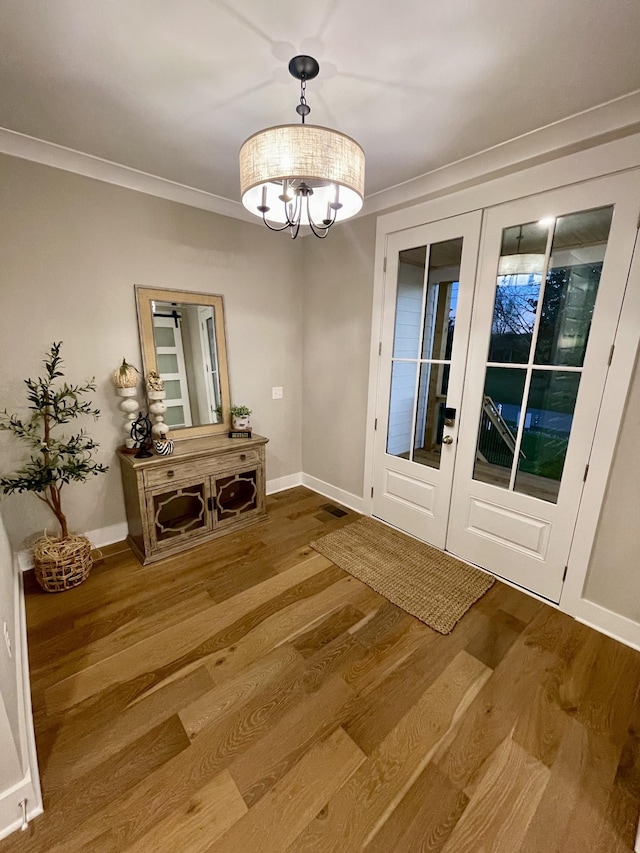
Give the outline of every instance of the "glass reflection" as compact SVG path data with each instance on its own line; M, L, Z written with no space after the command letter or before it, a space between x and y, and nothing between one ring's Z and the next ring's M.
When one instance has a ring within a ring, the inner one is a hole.
M393 353L394 358L418 358L427 247L423 246L403 251L399 254Z
M443 426L456 319L463 238L457 238L400 252L397 283L392 370L387 439L387 453L439 469Z
M457 309L459 278L463 240L459 238L435 244L431 247L427 290L425 302L422 353L422 359L451 359Z
M167 412L164 419L166 423L175 428L214 424L221 421L221 394L215 329L214 308L210 306L182 303L164 303L153 301L152 306L152 317L157 369L165 384Z
M612 218L613 207L576 213L559 218L556 223L549 271L546 281L534 362L538 364L569 366L582 366L584 359Z
M389 418L387 434L387 453L391 455L410 458L413 415L416 383L417 362L395 362L392 367L391 385L389 405Z
M505 488L509 486L517 442L517 434L522 408L526 371L522 369L487 367L480 419L473 479Z
M556 503L567 452L581 373L563 371L533 370L522 438L522 453L518 466L515 483L515 491Z
M489 354L489 362L522 364L523 368L487 368L473 479L509 488L516 453L517 460L514 490L553 503L557 502L570 436L573 417L614 208L609 206L570 214L541 223L529 223L504 229L498 272ZM550 227L553 232L542 300L540 294ZM520 424L527 375L530 379L524 422Z
M492 362L513 363L527 363L529 358L542 280L549 227L534 223L528 223L503 229L501 253L499 264L488 361Z
M415 424L413 461L419 464L427 465L434 468L440 468L440 457L442 446L447 388L448 384L449 365L424 363L420 367L420 374Z

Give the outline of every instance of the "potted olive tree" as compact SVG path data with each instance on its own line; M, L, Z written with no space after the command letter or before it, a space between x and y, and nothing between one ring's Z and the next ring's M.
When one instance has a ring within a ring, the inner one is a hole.
M26 379L30 416L24 419L15 414L9 415L6 410L0 414L0 430L7 430L26 443L31 449L30 459L11 476L0 477L0 489L4 494L31 492L48 506L59 524L60 531L58 536L43 535L34 545L34 565L37 580L46 591L53 592L75 587L86 579L92 566L91 543L85 536L72 534L69 530L61 499L64 486L72 482L84 482L90 477L108 471L107 467L93 460L93 454L98 446L83 429L71 436L57 435L57 429L82 416L98 417L100 411L92 407L91 401L81 401L83 395L96 390L95 380L90 380L81 385L71 385L63 381L63 363L60 355L61 343L54 343L44 361L45 375L34 380Z

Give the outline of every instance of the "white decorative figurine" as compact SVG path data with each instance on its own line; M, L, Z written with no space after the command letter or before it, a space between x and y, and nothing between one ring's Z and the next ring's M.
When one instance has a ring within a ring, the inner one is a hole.
M140 409L140 405L136 397L136 389L139 373L137 369L123 358L122 365L113 373L113 380L117 395L122 398L118 408L124 413L125 419L122 429L125 436L125 446L130 449L134 447L135 443L131 436L131 427Z
M157 372L151 371L147 373L146 381L147 387L147 395L149 402L149 411L153 420L152 431L152 435L154 442L163 441L167 440L168 436L169 428L164 421L164 414L166 413L167 407L164 401L166 397L166 393L164 389L164 382Z

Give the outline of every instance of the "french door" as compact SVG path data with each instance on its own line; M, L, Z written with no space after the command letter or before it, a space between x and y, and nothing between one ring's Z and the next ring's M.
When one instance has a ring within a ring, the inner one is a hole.
M474 268L480 226L477 214L390 235L388 242L378 418L374 458L373 515L555 602L559 599L590 454L637 229L640 189L637 173L597 180L485 210L478 270ZM456 240L460 245L459 273L444 263Z
M389 235L387 247L387 271L381 352L380 399L375 436L373 514L410 533L441 548L445 546L456 450L454 439L462 396L482 214L475 212Z

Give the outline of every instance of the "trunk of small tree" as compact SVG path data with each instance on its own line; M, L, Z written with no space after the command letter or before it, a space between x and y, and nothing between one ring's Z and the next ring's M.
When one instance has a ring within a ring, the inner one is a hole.
M61 503L59 491L55 486L50 486L49 490L51 502L50 505L60 526L61 531L60 535L63 540L69 536L66 517L61 508Z

